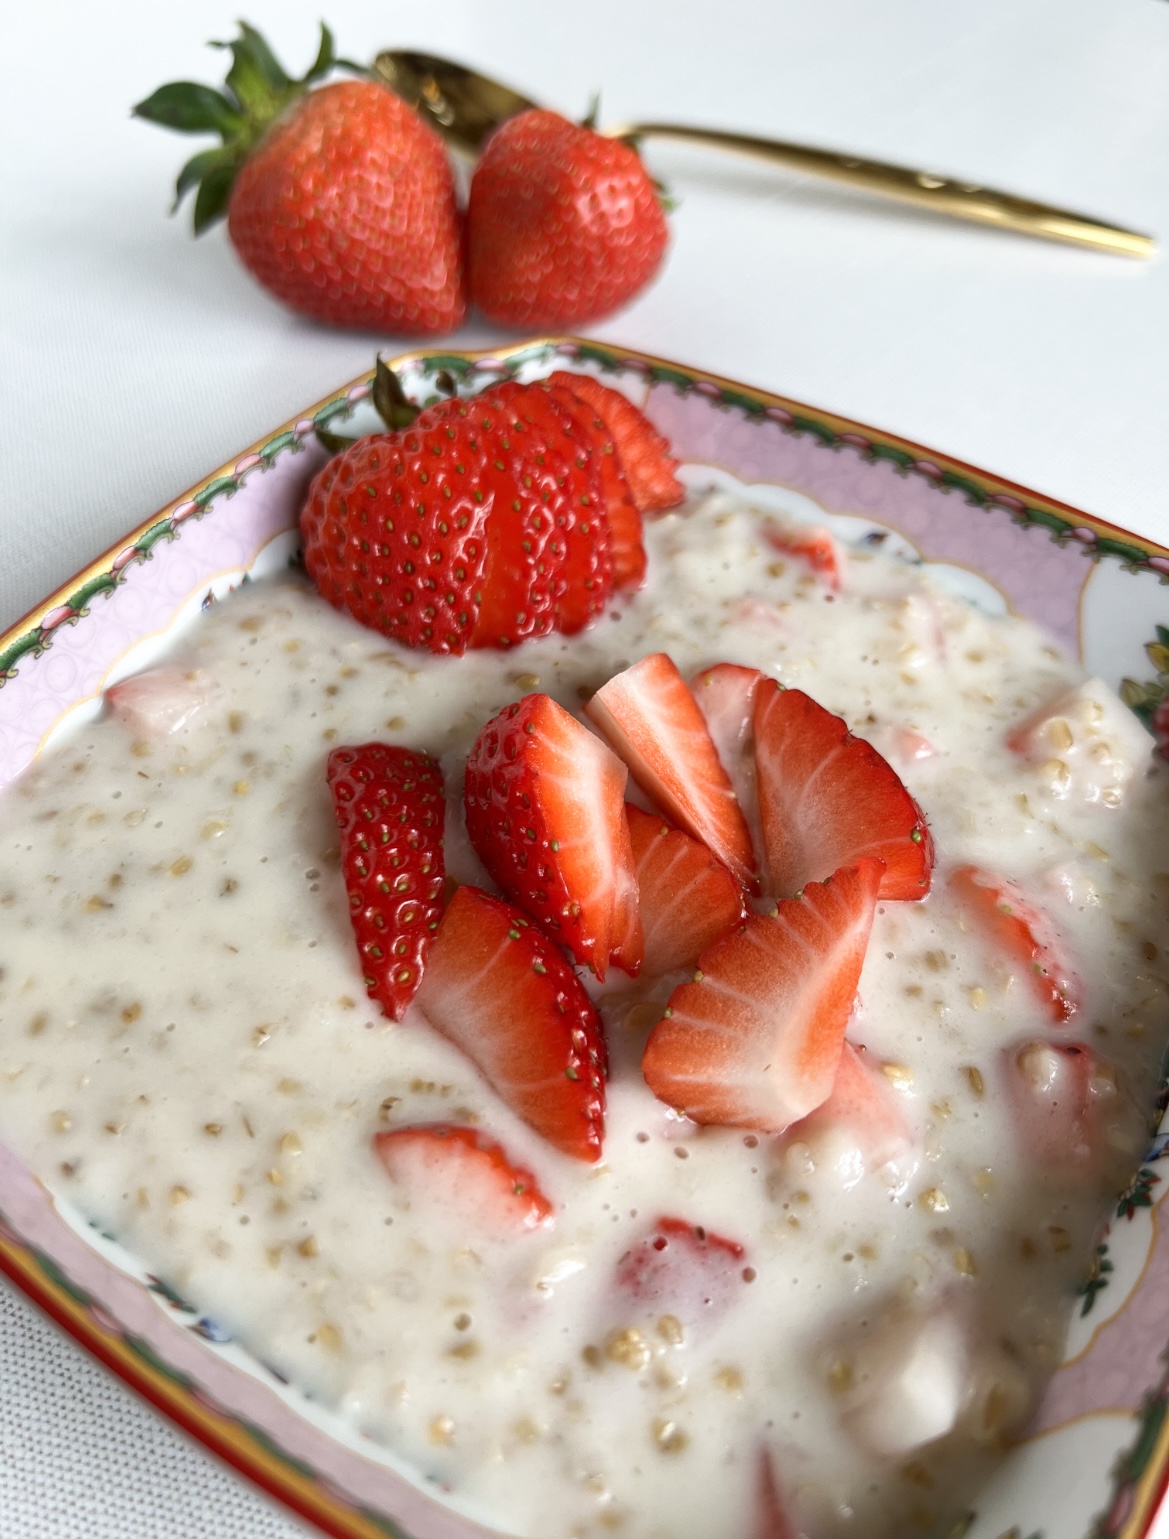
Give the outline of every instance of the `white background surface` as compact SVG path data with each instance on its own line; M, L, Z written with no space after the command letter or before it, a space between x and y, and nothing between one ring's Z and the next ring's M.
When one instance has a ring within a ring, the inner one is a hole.
M367 366L379 338L320 330L283 312L237 266L221 230L193 242L185 216L166 219L172 178L195 144L129 119L129 106L167 78L221 79L223 59L202 44L233 33L234 6L28 0L6 17L0 135L0 630L117 537L233 452ZM899 432L1169 543L1166 448L1169 425L1169 254L1143 265L958 225L747 164L652 146L648 158L681 199L668 266L652 291L592 333L709 368ZM336 0L329 16L343 54L366 59L382 46L415 44L475 63L576 115L599 87L603 119L676 118L775 134L944 171L1098 214L1169 240L1169 2L1154 0L725 0L715 4L593 0L586 10L523 0L406 5L389 0ZM285 1539L305 1531L214 1465L0 1287L0 1539ZM246 9L297 73L315 52L319 0L257 0ZM481 346L500 335L473 322L455 340Z

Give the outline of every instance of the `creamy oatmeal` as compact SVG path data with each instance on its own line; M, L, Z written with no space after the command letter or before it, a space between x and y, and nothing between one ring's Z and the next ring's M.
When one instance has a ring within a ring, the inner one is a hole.
M618 1532L632 1539L741 1539L754 1532L759 1455L768 1450L797 1530L818 1539L947 1533L1005 1443L1023 1428L1055 1363L1108 1199L1140 1158L1166 1025L1167 778L1135 720L1022 621L986 615L878 551L851 550L839 594L760 537L760 515L718 493L646 526L650 582L581 635L447 660L403 651L330 609L295 577L251 585L198 621L149 683L41 759L4 798L0 874L0 1135L41 1175L268 1363L383 1444L480 1522L533 1539ZM885 753L927 814L938 856L928 900L879 905L849 1037L895 1098L911 1134L888 1160L839 1127L809 1123L779 1138L690 1124L652 1097L639 1072L642 1046L678 974L644 986L612 973L600 996L612 1061L603 1162L593 1168L563 1157L528 1130L416 1009L395 1027L367 1000L350 930L323 761L332 746L378 738L423 749L442 760L448 795L447 872L484 882L461 825L462 764L482 724L512 698L541 689L573 710L614 673L648 652L667 651L687 677L718 660L749 664L808 693ZM376 1131L436 1119L480 1127L534 1174L556 1210L551 1226L507 1238L390 1183L370 1144ZM1030 979L967 916L951 874L970 865L1013 879L1048 916L1074 971L1079 1010L1061 1024L1042 1006ZM637 1296L620 1276L667 1216L734 1243L716 1308L692 1291Z

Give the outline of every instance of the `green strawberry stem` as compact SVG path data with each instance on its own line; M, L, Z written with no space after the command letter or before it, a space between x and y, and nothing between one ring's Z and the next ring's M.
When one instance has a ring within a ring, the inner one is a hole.
M394 431L409 427L420 413L421 408L408 399L396 374L390 369L379 355L376 362L374 383L372 389L372 403L389 430Z
M376 361L374 381L371 394L372 404L389 431L397 431L410 426L422 410L406 396L397 375L390 369L379 354ZM316 438L330 453L338 453L350 447L358 439L317 427Z
M230 51L232 59L223 90L184 80L165 84L132 109L135 116L182 133L219 135L221 146L199 152L184 165L177 180L173 213L190 190L197 188L193 224L197 235L225 215L236 172L269 126L313 85L338 67L365 75L364 68L336 56L331 30L322 22L318 55L303 77L290 78L259 31L241 20L239 37L232 42L212 42L210 46Z

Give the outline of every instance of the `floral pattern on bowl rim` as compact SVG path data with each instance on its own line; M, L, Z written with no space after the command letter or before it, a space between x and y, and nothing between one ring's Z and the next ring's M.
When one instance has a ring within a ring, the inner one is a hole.
M1040 624L1116 688L1148 725L1169 727L1154 718L1169 689L1169 549L891 434L684 366L583 339L549 337L490 352L412 351L392 361L408 392L426 404L451 388L470 395L499 377L535 378L561 367L600 374L638 400L685 461L809 500L831 521L894 530L927 561L962 570L997 589L1006 605ZM48 1191L0 1143L0 1269L63 1328L166 1415L298 1514L343 1539L465 1539L486 1532L401 1473L389 1455L311 1404ZM255 574L286 562L295 550L296 515L308 481L326 457L314 434L355 412L371 391L369 374L331 395L219 469L127 536L0 637L0 786L17 776L66 718L97 709L104 685L159 650L175 624ZM1146 1539L1169 1478L1169 1228L1159 1209L1168 1187L1169 1115L1101 1243L1061 1365L1035 1423L959 1530L970 1539ZM1153 664L1157 684L1141 683Z

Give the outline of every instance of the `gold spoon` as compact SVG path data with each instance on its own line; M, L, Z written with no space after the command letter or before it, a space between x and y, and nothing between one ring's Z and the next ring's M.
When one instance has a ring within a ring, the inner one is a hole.
M1154 238L1085 216L995 190L874 160L746 134L666 123L646 122L602 130L607 136L628 141L654 137L688 141L742 153L941 213L1030 235L1086 246L1130 257L1148 258L1155 252ZM504 120L538 105L508 87L462 65L420 51L388 50L377 54L374 67L383 80L429 120L456 147L475 156L491 132Z

